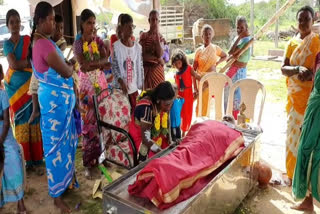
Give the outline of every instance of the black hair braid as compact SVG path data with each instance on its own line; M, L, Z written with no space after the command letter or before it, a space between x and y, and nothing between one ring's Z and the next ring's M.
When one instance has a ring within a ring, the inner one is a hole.
M36 24L35 19L34 17L33 23L32 34L31 32L30 43L28 53L28 58L27 56L28 61L30 61L31 63L32 59L32 49L33 45L31 44L33 44L34 34L36 30L37 25Z
M45 19L49 14L53 12L53 8L51 4L47 2L43 1L40 1L36 6L34 14L33 22L33 26L31 36L29 49L28 60L32 61L32 48L33 44L34 34L39 23L40 18L41 19Z

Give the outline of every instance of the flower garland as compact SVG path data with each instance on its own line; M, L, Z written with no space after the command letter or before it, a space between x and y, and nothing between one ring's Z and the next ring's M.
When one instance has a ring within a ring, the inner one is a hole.
M166 113L164 113L162 119L161 123L162 121L162 127L165 129L169 128L168 127L168 114Z
M151 134L152 138L159 147L161 147L162 143L162 137L159 135L163 135L165 136L169 133L168 126L168 113L164 112L157 114L154 120L154 126L152 127Z
M95 40L93 40L90 44L91 48L90 49L87 41L83 42L83 53L85 60L90 61L95 60L99 60L100 58L100 53L98 49L98 46ZM96 94L99 94L101 90L101 88L98 82L98 80L96 72L95 73L94 81L91 81Z
M93 41L91 44L93 56L95 60L99 60L100 59L100 55L96 41Z
M162 144L162 139L160 136L155 143L157 146L161 148Z
M160 130L160 114L157 114L156 118L155 116L154 126L157 132L158 131Z
M100 53L98 49L98 46L95 40L94 40L90 43L91 47L91 52L90 54L90 49L87 41L86 40L83 44L83 52L84 56L87 61L95 60L99 60L100 58Z
M91 59L89 51L88 42L84 42L83 45L83 54L86 60L88 61L92 60Z

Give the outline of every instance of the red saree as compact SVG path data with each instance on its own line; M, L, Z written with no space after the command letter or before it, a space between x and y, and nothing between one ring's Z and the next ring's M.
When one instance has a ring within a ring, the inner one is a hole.
M243 149L244 140L241 133L232 129L220 122L214 121L204 121L206 122L196 124L192 126L188 134L177 148L171 154L151 161L137 176L136 182L128 187L128 194L149 199L156 206L160 209L166 209L180 202L189 198L200 191L211 179L207 179L210 174L225 162L239 153Z

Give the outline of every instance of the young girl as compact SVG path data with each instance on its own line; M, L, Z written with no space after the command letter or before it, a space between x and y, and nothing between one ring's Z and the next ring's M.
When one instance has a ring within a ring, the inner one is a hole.
M174 84L172 86L175 92L175 98L173 102L173 104L170 111L170 115L171 131L171 135L172 141L176 141L180 139L181 139L181 127L180 129L181 121L181 111L185 100L178 95L179 91L177 86L178 85Z
M137 43L132 41L133 30L135 26L133 24L133 20L131 16L127 14L123 14L120 21L120 25L121 35L120 40L114 43L113 56L112 69L114 76L114 83L115 87L121 88L124 94L128 94L132 112L134 111L136 105L136 101L138 94L138 90L142 89L144 80L144 74L142 56L142 49L141 45Z
M1 64L0 65L0 83L1 87L0 92L0 133L0 166L3 166L3 169L0 168L0 208L4 206L7 202L17 202L17 209L19 214L26 213L26 210L23 199L24 193L24 175L23 152L21 148L13 136L12 131L10 127L9 116L9 101L8 96L6 92L3 88L1 82L4 76Z
M196 73L192 67L188 64L187 59L184 53L180 50L178 50L173 54L172 59L172 64L176 69L177 67L178 71L175 76L175 81L177 85L179 91L178 95L182 97L185 101L182 108L181 115L182 122L181 124L182 136L185 136L185 132L189 130L192 118L193 108L193 92L192 83L194 88L196 95L198 91L196 83L196 79L200 80L201 77Z

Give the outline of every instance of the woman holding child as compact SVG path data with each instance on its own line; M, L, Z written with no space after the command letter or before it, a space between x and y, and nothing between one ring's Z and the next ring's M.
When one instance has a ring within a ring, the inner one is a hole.
M105 76L102 70L104 69L109 70L111 66L106 56L106 52L103 41L98 37L94 36L95 23L96 19L95 14L89 8L82 11L80 18L81 20L81 36L74 42L73 49L77 60L80 65L80 70L79 74L80 82L80 105L83 111L82 117L84 125L82 130L83 142L83 164L86 168L86 177L90 179L90 168L94 166L98 163L98 158L101 152L98 134L93 102L92 96L99 93L102 90L107 88L107 84Z
M304 6L297 13L297 17L299 33L289 41L285 54L285 59L281 69L283 75L287 77L288 99L286 109L288 115L287 124L286 155L286 165L288 181L286 182L290 185L293 178L295 168L298 149L299 145L300 131L301 126L304 120L304 115L311 90L313 86L314 67L317 54L320 52L320 40L319 35L314 33L311 31L314 17L314 12L312 8L308 6Z

